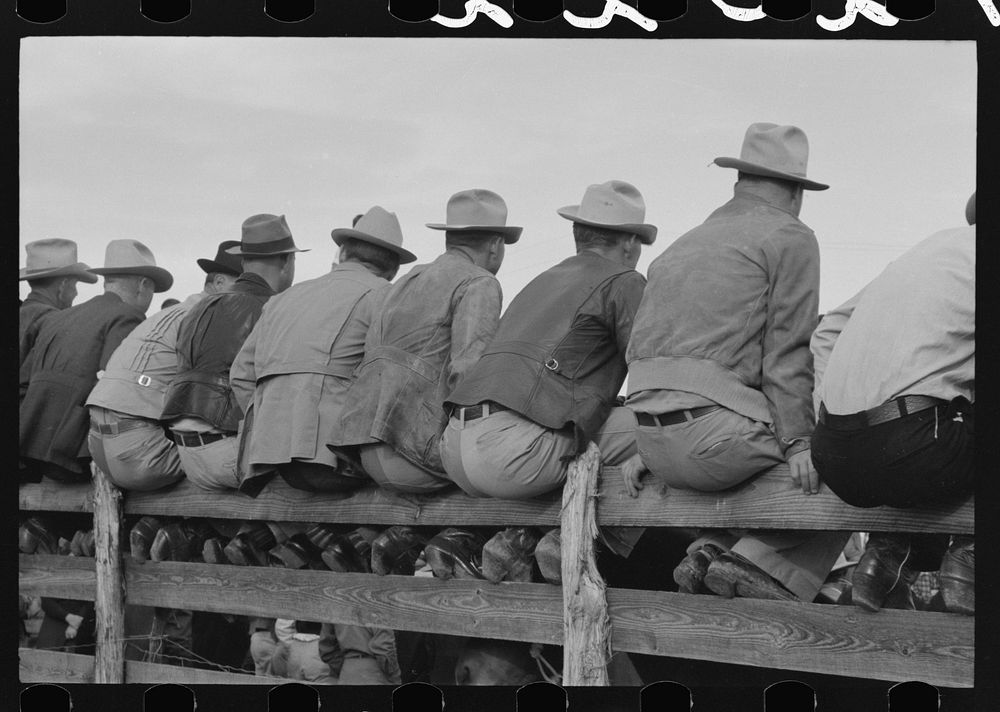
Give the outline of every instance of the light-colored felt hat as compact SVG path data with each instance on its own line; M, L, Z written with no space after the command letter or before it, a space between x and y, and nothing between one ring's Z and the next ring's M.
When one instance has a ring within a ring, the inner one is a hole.
M589 185L579 205L566 206L557 210L558 215L574 222L638 235L640 242L648 245L654 243L657 232L657 226L644 223L645 215L645 205L642 195L632 184L619 180L611 180L604 183Z
M741 151L740 158L718 157L713 161L717 165L760 176L777 178L800 182L806 190L827 190L829 186L806 178L806 170L808 158L808 141L804 132L799 127L762 122L750 124L746 132Z
M153 254L146 245L136 240L128 239L111 240L107 246L104 267L91 269L95 274L104 275L137 275L150 278L154 283L154 291L158 293L169 290L173 283L173 276L166 270L157 266Z
M484 189L472 189L459 192L451 196L446 207L446 223L426 223L427 227L437 230L458 231L482 231L502 234L505 244L512 244L518 241L523 229L522 227L506 225L507 209L505 202L497 193Z
M88 283L95 283L99 280L90 270L89 266L77 260L77 244L72 240L56 238L33 241L26 244L26 267L19 270L19 281L63 276L72 277Z
M417 259L415 255L402 247L403 237L400 225L396 215L376 205L359 218L352 228L343 228L335 229L330 233L337 246L342 245L345 240L351 238L360 240L392 251L399 255L401 265L413 262Z

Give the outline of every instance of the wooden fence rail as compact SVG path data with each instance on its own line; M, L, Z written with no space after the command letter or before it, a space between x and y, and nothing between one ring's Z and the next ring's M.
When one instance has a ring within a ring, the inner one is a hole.
M170 562L139 564L124 554L121 579L130 604L149 605L565 645L566 658L593 660L603 636L567 636L566 631L583 620L610 622L610 646L613 650L894 681L919 680L946 687L972 687L974 661L974 619L952 614L887 610L871 615L853 607L684 595L678 593L606 589L606 601L584 614L570 611L573 596L552 585L469 581ZM596 521L603 525L973 533L974 502L923 510L861 509L847 506L826 489L808 498L792 487L785 468L779 467L740 487L723 493L692 493L647 486L636 500L626 497L617 470L605 467L596 499ZM124 513L273 521L392 525L563 526L564 567L568 547L577 552L584 536L585 507L563 507L557 496L530 502L473 499L459 493L427 497L394 496L372 488L341 498L300 492L275 479L256 500L233 494L207 494L185 482L167 493L129 493L124 499ZM95 559L24 554L20 558L20 588L23 593L87 600L98 598ZM22 511L95 511L92 486L22 485L19 497ZM22 680L49 680L56 666L64 664L69 680L96 679L94 660L21 650ZM126 681L189 681L186 668L121 664ZM564 684L607 684L582 669L564 678ZM104 496L94 518L111 520L119 516Z

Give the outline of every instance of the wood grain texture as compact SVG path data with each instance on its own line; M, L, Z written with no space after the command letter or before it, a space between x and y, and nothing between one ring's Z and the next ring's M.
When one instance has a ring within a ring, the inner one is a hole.
M27 595L90 601L94 601L96 593L96 559L55 555L34 554L30 555L19 554L19 591Z
M95 575L96 579L95 600L96 623L95 634L95 683L122 684L125 679L125 635L123 575L121 563L120 531L122 518L122 493L96 465L92 465L94 490Z
M567 686L608 686L607 662L611 657L608 606L605 594L606 584L597 568L594 541L598 533L596 522L596 496L600 465L600 451L592 442L584 453L577 456L570 465L563 491L561 526L561 569L563 601L564 650L563 659L563 684Z
M891 610L870 614L855 607L743 599L728 600L713 596L611 589L607 590L612 621L612 646L617 650L675 657L895 681L920 680L930 684L951 687L972 687L974 665L974 618L954 614Z
M19 655L19 678L22 683L95 683L95 657L86 655L21 648L17 651ZM246 675L135 661L126 661L125 674L127 683L150 684L175 683L182 684L258 684L272 686L287 683L288 679L265 676Z
M886 508L860 509L845 504L823 485L817 495L807 496L794 488L783 464L738 487L716 494L665 488L648 477L639 498L627 497L618 468L603 468L597 512L599 524L618 526L730 527L777 529L974 533L974 504L971 498L966 502L916 510ZM125 500L125 513L332 523L510 526L527 525L555 526L559 521L560 502L558 492L545 499L526 501L476 499L459 492L422 496L394 495L369 487L347 498L295 490L276 477L255 500L239 494L202 492L185 480L171 490L148 493L129 493ZM44 484L21 485L19 498L21 510L92 511L90 486L55 486Z

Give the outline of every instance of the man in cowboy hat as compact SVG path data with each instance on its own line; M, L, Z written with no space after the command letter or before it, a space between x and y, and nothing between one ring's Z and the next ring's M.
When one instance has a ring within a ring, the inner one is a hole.
M966 206L968 226L936 232L903 254L853 298L825 315L811 338L817 381L818 422L812 438L812 459L824 482L846 503L860 507L888 506L902 508L960 500L971 494L974 484L975 316L975 274L976 252L975 193ZM872 532L864 555L853 573L852 602L874 612L887 602L906 601L908 588L921 570L940 570L941 594L948 611L974 614L974 538L934 534L915 535Z
M746 131L740 158L716 158L715 164L739 170L733 198L710 215L706 222L677 239L651 264L647 287L636 317L628 349L629 389L626 405L638 414L638 450L646 467L657 479L671 487L711 491L727 489L779 463L788 462L793 482L808 494L816 491L816 477L810 461L809 442L813 425L812 389L813 377L809 340L818 315L819 247L813 232L798 219L804 190L825 190L828 186L806 178L808 146L805 134L797 127L755 122ZM717 530L696 540L673 575L682 592L699 593L704 586L718 595L813 600L844 545L849 534L762 534L741 537ZM627 488L633 497L641 486L638 472L625 472Z
M614 180L588 187L580 204L559 209L557 214L571 221L577 253L536 277L512 301L483 355L446 397L451 417L441 441L441 455L448 477L471 496L528 499L563 486L569 462L592 441L598 444L605 463L639 467L634 441L635 419L630 410L614 406L626 374L625 350L646 281L635 269L643 245L653 244L658 228L645 222L645 203L639 191L626 181ZM428 558L457 551L458 538L449 544L438 537L428 544ZM523 540L510 531L501 534L512 545ZM631 542L615 549L621 553L629 552ZM521 549L517 553L522 559L532 553Z
M193 307L180 324L177 340L178 370L167 389L163 420L169 422L185 475L197 486L211 490L224 490L237 487L237 433L243 413L229 385L229 372L236 355L256 323L267 300L288 288L294 279L295 253L305 251L296 247L284 216L260 214L246 219L242 226L242 241L226 252L242 258L242 272L228 291L209 296Z
M153 254L145 245L135 240L113 240L106 248L105 267L92 269L92 273L104 276L105 293L79 305L54 313L46 318L22 370L22 385L25 389L20 408L20 451L25 463L34 474L61 481L88 481L90 476L88 466L90 455L87 444L89 418L83 403L98 380L98 372L106 368L111 355L127 335L143 320L154 294L168 290L174 280L168 271L156 266Z
M77 295L77 282L82 281L93 284L97 282L97 276L92 273L87 265L77 260L77 246L74 241L63 239L44 239L25 244L27 256L26 267L20 270L19 281L28 281L30 292L21 305L19 311L19 366L23 363L37 336L42 320L47 314L70 307Z
M230 382L237 402L246 414L253 408L252 428L245 428L241 435L244 456L243 491L257 491L267 480L259 476L277 472L293 487L313 491L342 491L354 489L368 480L352 466L358 453L336 455L324 445L336 436L351 376L363 356L366 333L375 314L375 294L394 277L400 265L415 261L417 257L402 247L403 236L395 214L375 205L350 228L334 229L330 235L340 248L339 261L327 275L297 284L267 303L259 321L240 351L230 371Z
M176 346L179 325L186 314L207 296L224 291L234 283L240 269L240 258L226 254L223 250L239 245L237 241L225 241L219 245L217 260L198 259L198 264L207 273L203 291L149 317L131 332L112 354L102 375L86 401L91 417L89 449L96 463L121 489L142 491L156 490L178 481L183 475L176 444L166 436L162 424L166 390L178 369Z
M359 445L363 468L379 485L409 492L428 492L448 486L438 450L438 442L448 419L441 403L458 379L476 362L496 329L502 302L501 286L495 276L504 258L504 246L518 241L522 228L506 225L507 209L502 197L491 191L478 189L458 192L447 201L447 223L429 223L428 228L445 231L446 251L433 262L416 266L394 284L386 286L381 311L374 317L366 339L364 356L348 392L341 419L341 429L331 443L335 447Z

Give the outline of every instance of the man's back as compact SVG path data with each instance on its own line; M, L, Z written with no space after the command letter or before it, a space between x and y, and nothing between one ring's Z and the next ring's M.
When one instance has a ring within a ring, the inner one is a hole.
M33 345L45 317L60 310L53 299L44 294L31 291L19 308L19 365L23 364Z

